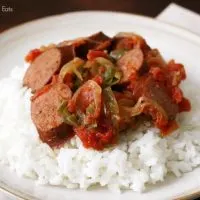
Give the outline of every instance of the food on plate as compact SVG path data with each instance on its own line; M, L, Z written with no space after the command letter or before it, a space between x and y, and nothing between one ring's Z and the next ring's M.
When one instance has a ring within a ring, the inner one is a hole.
M86 189L94 185L105 186L115 192L125 189L141 192L150 184L158 183L165 180L170 172L178 177L182 174L191 171L200 165L199 118L200 114L198 102L200 97L198 88L195 88L190 75L186 80L186 72L184 66L172 60L168 61L164 59L158 49L151 48L144 38L136 34L130 33L120 33L111 38L102 32L98 32L88 37L84 37L72 40L66 40L57 44L51 44L31 50L25 58L26 62L25 67L15 67L9 76L0 80L0 162L8 165L19 175L34 179L40 184L61 185L71 189L78 188ZM190 72L192 66L186 65L186 70Z
M148 120L161 131L161 136L169 135L179 127L176 121L176 116L181 112L190 111L191 108L189 100L185 98L182 91L179 86L182 80L186 80L186 74L183 65L177 63L173 60L167 63L162 57L157 49L152 49L141 36L131 33L120 33L112 38L108 37L103 32L99 32L88 37L62 42L57 45L52 45L45 48L32 50L25 58L30 64L25 74L23 81L23 85L31 89L33 94L31 98L31 116L40 137L42 141L53 147L59 147L62 145L74 135L77 135L83 143L84 147L99 150L118 144L118 140L119 134L123 134L123 131L142 123L143 120Z

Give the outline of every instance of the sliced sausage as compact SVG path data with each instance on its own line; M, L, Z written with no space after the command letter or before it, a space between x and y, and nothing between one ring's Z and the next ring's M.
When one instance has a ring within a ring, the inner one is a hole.
M43 93L44 94L38 96L31 101L31 114L32 120L36 127L38 131L40 137L42 141L48 144L52 147L60 144L66 141L66 140L72 133L72 129L68 125L64 123L62 117L59 115L58 110L63 100L64 100L68 101L71 97L72 95L71 91L67 85L61 83L57 83L53 85L50 85L49 89Z
M112 49L119 49L130 50L134 48L141 48L144 54L146 55L147 52L151 49L146 42L144 38L139 35L138 35L134 33L125 32L119 32L114 38L112 42Z
M88 37L88 39L92 40L98 43L102 43L100 42L104 41L110 40L110 37L109 37L102 32L100 32L102 31L98 32Z
M77 56L79 57L86 58L88 51L93 49L94 50L105 50L109 48L111 44L112 39L107 36L102 32L98 32L98 33L92 35L86 38L85 39L85 44L84 44L77 46L76 51Z
M58 47L62 47L71 45L74 50L76 57L85 58L86 58L88 51L93 49L94 50L104 50L109 48L111 44L111 40L113 40L107 36L102 32L98 32L88 37L83 38L79 38L75 40L64 41L58 44Z
M47 50L37 57L31 64L27 70L23 80L23 85L28 87L32 89L32 93L40 89L50 81L53 75L57 73L59 71L63 64L73 59L75 55L74 50L71 46L63 46L65 47L56 48L52 48L48 50Z
M92 47L92 49L97 50L104 50L108 48L111 44L112 39L106 35L102 32L97 32L99 33L94 34L87 38L89 39L87 40L90 44Z
M138 48L130 50L126 53L118 60L117 65L122 72L123 74L123 78L122 76L121 82L128 82L130 79L132 74L141 70L141 69L143 65L144 57L142 50Z
M169 120L174 120L178 111L178 105L174 103L168 94L166 89L161 83L157 82L150 76L144 76L134 83L134 90L133 88L134 96L137 100L138 99L141 97L145 97L156 102L158 104L163 108L167 115Z

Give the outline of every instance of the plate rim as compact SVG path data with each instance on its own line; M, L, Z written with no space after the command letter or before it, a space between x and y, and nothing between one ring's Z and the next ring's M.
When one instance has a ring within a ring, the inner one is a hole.
M0 37L4 37L22 29L24 27L28 26L32 26L40 21L40 22L44 21L48 20L46 19L52 20L56 18L60 18L74 15L101 14L105 14L110 15L114 14L121 15L128 17L134 17L144 21L148 21L157 25L162 28L163 32L170 28L170 32L183 37L190 41L191 42L197 42L198 44L194 43L199 46L200 46L200 36L197 34L182 27L174 25L164 21L156 20L155 18L138 14L121 12L119 11L111 11L91 10L85 10L81 11L76 11L59 14L51 15L25 22L5 30L0 33ZM10 188L10 187L0 182L0 191L4 193L13 197L15 197L22 200L32 200L33 198L28 196L30 195L20 191L16 191L14 188ZM200 188L199 188L194 191L187 191L177 196L173 196L174 200L185 200L200 197Z

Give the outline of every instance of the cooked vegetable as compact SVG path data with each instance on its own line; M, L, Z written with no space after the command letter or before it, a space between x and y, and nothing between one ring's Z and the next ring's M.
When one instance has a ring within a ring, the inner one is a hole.
M161 127L166 125L168 121L168 117L165 110L155 101L145 97L140 97L138 101L135 106L131 109L129 108L130 115L131 117L139 115L142 113L149 114L153 119L155 123L158 127Z
M126 51L123 49L117 49L110 52L110 57L117 61L118 60L124 55Z
M89 61L93 60L98 57L102 57L107 58L108 56L106 52L97 50L89 50L88 55L87 53L87 58Z
M78 122L76 118L75 114L70 114L68 110L67 109L67 102L65 101L64 100L62 104L61 102L61 105L58 110L59 114L62 116L65 123L72 126L76 126L74 127L78 126Z
M103 76L104 81L103 83L104 87L109 86L111 86L118 83L120 81L121 77L121 72L117 70L117 69L111 61L102 57L99 57L95 59L97 63L104 67L105 67L105 73L104 71Z
M119 129L119 119L120 121L119 113L119 109L118 104L116 100L115 96L111 88L112 87L108 87L103 90L104 104L104 110L105 114L108 118L109 119L111 120L112 125L113 125L115 130L118 131Z
M82 59L78 58L74 58L73 60L67 63L62 67L60 71L59 76L62 81L64 81L64 80L66 76L66 74L70 74L74 73L80 80L83 80L83 78L81 74L78 70L79 67L83 66L85 62Z

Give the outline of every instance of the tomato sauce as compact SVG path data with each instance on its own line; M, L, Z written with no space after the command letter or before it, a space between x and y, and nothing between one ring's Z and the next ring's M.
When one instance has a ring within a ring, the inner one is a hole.
M108 58L107 52L106 54L104 51L93 50L89 50L88 54L87 55L87 59L91 61L92 60L93 60L98 57L101 57Z
M103 124L99 124L99 126L95 129L88 129L84 127L80 127L74 128L75 133L79 136L85 148L92 148L98 150L102 150L109 145L115 144L117 140L117 136L114 132L111 126L105 123L101 123Z

